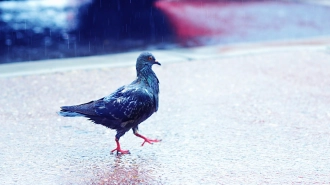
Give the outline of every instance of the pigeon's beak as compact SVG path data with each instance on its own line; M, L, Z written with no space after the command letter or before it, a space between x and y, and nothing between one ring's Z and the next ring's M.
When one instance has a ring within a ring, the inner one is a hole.
M158 61L155 61L154 64L162 65L158 62Z

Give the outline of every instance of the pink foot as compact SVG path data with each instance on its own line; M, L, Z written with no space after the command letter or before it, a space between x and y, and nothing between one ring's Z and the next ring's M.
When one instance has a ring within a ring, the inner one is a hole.
M145 146L143 145L146 143L152 144L156 142L160 142L162 140L154 139L150 139L143 136L137 133L135 133L136 136L141 138L145 140L144 141L141 146Z
M145 138L145 139L141 146L143 146L146 142L150 144L152 144L156 142L160 142L162 140L155 139L151 139Z
M113 153L115 151L117 151L117 156L120 152L120 154L130 154L129 150L122 150L120 146L119 140L117 138L115 139L117 146L117 147L110 152Z
M129 150L122 150L119 148L116 148L110 152L113 153L115 151L117 151L117 156L120 152L120 154L130 154Z

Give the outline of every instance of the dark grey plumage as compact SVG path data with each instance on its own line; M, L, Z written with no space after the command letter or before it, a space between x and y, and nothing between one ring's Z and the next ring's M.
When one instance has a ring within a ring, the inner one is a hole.
M129 151L121 150L119 142L120 137L124 135L128 131L132 128L135 135L144 139L145 140L142 145L146 142L150 143L160 141L146 138L138 133L138 125L149 117L158 110L159 100L159 81L152 69L152 65L156 64L160 65L152 54L148 52L144 52L139 55L136 63L137 79L127 85L121 87L109 95L100 99L79 105L69 106L62 106L59 114L66 117L70 117L83 116L94 122L94 123L103 125L111 129L116 129L117 132L116 137L117 148L112 151L112 152L116 150L121 153L129 153Z

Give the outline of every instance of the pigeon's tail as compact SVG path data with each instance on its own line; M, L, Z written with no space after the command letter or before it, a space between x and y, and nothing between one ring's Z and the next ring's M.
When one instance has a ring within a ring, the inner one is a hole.
M84 117L85 115L75 112L62 110L56 113L58 113L58 114L64 117Z
M78 117L85 116L85 115L74 111L74 107L72 106L62 106L60 112L59 110L58 114L64 117Z
M57 113L60 115L65 117L69 117L86 116L84 117L93 116L97 116L95 112L93 106L94 108L94 101L90 101L92 102L85 103L85 104L69 106L62 106L60 112Z

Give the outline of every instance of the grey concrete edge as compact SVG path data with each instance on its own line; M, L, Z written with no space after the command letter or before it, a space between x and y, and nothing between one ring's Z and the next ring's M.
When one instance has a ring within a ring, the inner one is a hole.
M283 52L293 50L317 50L326 52L330 52L330 36L326 37L323 37L290 41L280 41L272 42L254 43L240 44L221 46L209 46L190 48L183 48L167 50L155 50L151 51L160 63L165 64L175 62L183 62L207 59L217 59L227 57L232 57L246 55L252 55L270 52ZM34 61L17 63L3 64L0 65L0 78L16 76L20 76L38 74L69 71L72 70L87 69L106 68L117 67L134 66L137 57L141 51L135 51L133 52L86 57L59 59L55 59L40 61Z

